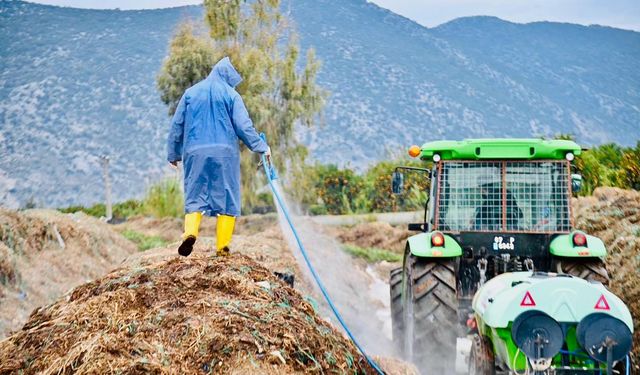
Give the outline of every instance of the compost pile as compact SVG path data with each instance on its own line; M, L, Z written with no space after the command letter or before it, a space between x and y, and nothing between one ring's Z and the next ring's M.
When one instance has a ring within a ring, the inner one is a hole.
M610 289L626 303L632 314L635 326L634 339L634 353L636 358L640 358L640 278L637 274L640 270L640 192L633 190L624 190L616 188L597 188L592 197L582 197L575 200L573 204L577 228L602 239L607 246L608 254L606 265L611 278Z
M106 224L95 218L79 213L71 215L51 210L37 210L15 211L0 208L0 338L21 326L27 319L31 310L38 306L50 303L73 287L104 274L128 256L136 251L136 247Z
M406 239L413 233L407 230L405 226L399 227L395 227L385 222L376 221L372 222L360 223L353 226L332 228L332 232L342 243L349 244L365 248L379 248L399 253L403 253Z
M188 258L177 258L123 267L99 279L76 288L54 304L35 310L24 328L0 343L0 373L20 372L31 373L199 373L304 373L308 372L371 373L370 369L352 344L317 315L312 306L297 292L247 256L214 257L197 252Z

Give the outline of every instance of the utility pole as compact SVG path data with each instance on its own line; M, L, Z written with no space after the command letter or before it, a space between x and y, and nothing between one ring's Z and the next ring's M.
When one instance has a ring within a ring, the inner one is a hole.
M107 155L101 155L100 158L103 169L103 174L105 189L105 197L106 217L106 221L109 222L112 220L112 212L111 191L111 187L109 173L109 166L110 160Z

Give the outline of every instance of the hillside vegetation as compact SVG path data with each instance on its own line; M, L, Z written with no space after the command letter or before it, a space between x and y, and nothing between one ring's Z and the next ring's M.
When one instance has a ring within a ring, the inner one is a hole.
M640 33L604 27L549 23L516 24L489 17L469 17L428 29L364 0L296 0L283 3L298 32L302 52L313 46L322 65L317 77L318 86L330 92L322 118L323 127L295 129L296 136L310 151L310 159L363 171L372 162L397 158L410 145L443 138L536 136L572 133L586 146L613 141L631 147L640 137L640 113L637 108L640 98ZM5 151L0 156L0 201L14 209L33 199L39 206L91 205L103 197L101 168L97 156L108 154L112 161L111 173L115 201L141 197L146 187L166 174L165 147L169 119L154 82L177 24L185 18L202 25L203 12L201 7L182 7L158 10L130 11L60 8L18 1L0 0L0 81L0 114L3 119L0 135Z

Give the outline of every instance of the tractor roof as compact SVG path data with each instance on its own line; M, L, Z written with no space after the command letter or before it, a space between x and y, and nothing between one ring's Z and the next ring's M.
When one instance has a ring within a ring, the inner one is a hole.
M520 159L529 160L552 159L560 160L565 158L568 151L578 156L581 152L581 147L573 141L564 140L520 139L470 139L461 141L436 141L425 143L421 148L420 158L424 160L431 160L434 154L439 154L442 160L469 160L498 159Z

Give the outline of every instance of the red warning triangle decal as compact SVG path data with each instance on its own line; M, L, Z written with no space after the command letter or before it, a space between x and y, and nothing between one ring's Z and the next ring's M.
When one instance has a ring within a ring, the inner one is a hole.
M604 295L602 294L594 307L594 309L599 310L610 310L610 307Z
M526 307L535 306L536 306L536 304L529 291L527 291L525 295L520 304L520 306Z

